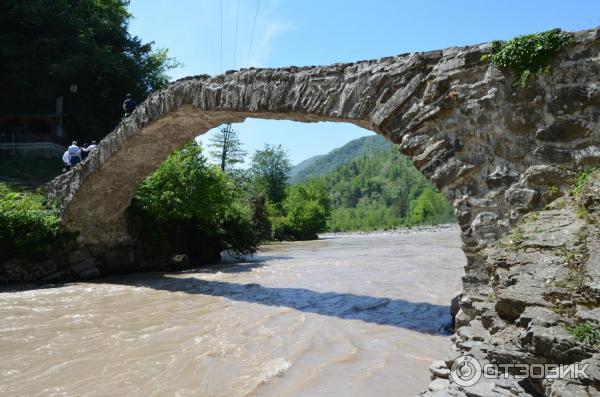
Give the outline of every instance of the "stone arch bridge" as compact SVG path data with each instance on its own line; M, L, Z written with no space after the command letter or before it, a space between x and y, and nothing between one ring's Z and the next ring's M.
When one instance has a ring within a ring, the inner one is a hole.
M549 186L564 186L570 173L585 165L598 163L600 156L599 104L600 100L600 34L598 30L577 32L575 43L559 53L551 64L552 74L537 77L528 89L516 88L514 75L481 60L481 56L492 51L491 43L436 51L406 54L374 60L327 66L295 67L276 69L246 69L217 76L196 76L182 79L151 95L126 119L99 144L99 148L74 170L58 177L49 184L49 196L58 202L66 228L79 233L79 244L108 248L130 244L124 214L139 183L173 151L194 137L224 123L240 122L247 118L282 119L306 122L331 121L352 123L380 134L399 145L400 150L411 157L415 166L443 192L456 208L462 233L463 247L468 260L464 281L466 289L487 283L487 274L481 265L480 250L506 233L517 220L529 211L544 206L550 199Z

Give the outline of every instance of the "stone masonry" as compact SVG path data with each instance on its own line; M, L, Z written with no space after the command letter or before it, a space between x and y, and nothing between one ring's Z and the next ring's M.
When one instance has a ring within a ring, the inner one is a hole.
M541 259L551 264L559 260L526 251L513 255L497 247L501 240L514 234L526 215L551 205L568 191L573 176L583 168L600 164L600 29L575 33L575 43L562 50L550 64L551 73L537 76L528 88L516 88L514 75L480 59L492 49L491 43L429 52L407 54L356 63L274 69L245 69L218 76L196 76L178 80L163 90L153 94L99 144L99 148L80 165L49 183L48 195L59 204L66 228L78 233L78 244L90 253L113 252L126 256L124 248L131 244L123 216L139 183L173 151L199 134L224 123L240 122L249 117L309 122L332 121L352 123L380 134L399 145L401 151L411 157L416 167L441 190L456 208L467 260L464 291L457 319L456 346L470 346L456 351L477 351L492 360L526 360L525 352L539 358L545 345L550 350L547 334L560 322L544 311L557 301L541 295L543 277L537 273ZM581 245L583 222L572 213L557 209L538 214L537 223L549 233L559 231L561 248L573 250ZM553 387L530 382L524 386L484 386L467 395L525 394L572 395L565 385ZM460 392L443 376L436 377L428 393L456 395ZM476 344L497 333L503 333L505 352ZM519 243L548 247L559 243L534 234ZM452 360L431 370L445 374ZM541 298L533 305L522 296L530 293ZM572 360L588 359L589 353L573 353ZM524 336L518 333L517 326L529 331ZM514 279L528 288L515 288ZM549 360L564 356L542 356Z

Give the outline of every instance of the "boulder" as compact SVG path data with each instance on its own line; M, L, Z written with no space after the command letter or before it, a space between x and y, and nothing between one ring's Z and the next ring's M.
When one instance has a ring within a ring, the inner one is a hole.
M453 318L455 317L460 309L460 301L462 297L462 293L457 295L451 300L450 309L450 313Z
M574 118L565 118L567 119L558 120L552 124L540 128L536 133L536 139L543 141L567 142L587 137L591 134L591 129L587 124L580 119Z
M428 387L428 391L435 392L443 390L449 386L450 384L449 380L441 378L437 378L431 382Z
M74 276L80 279L90 279L95 278L100 276L100 272L97 265L97 261L93 258L89 258L84 261L70 267L70 269Z
M535 165L528 168L523 174L522 178L526 186L531 187L536 187L553 185L556 186L568 185L570 182L570 178L574 175L572 172L568 172L556 167L549 165Z
M581 361L590 358L596 350L590 346L586 346L576 341L574 337L567 332L564 326L560 325L548 327L537 325L530 325L526 331L520 337L520 341L523 346L534 354L547 358L552 362L564 364L569 364Z
M559 322L559 317L552 311L542 307L532 306L526 307L518 319L518 323L520 327L526 328L532 321L536 324L543 326L550 326L555 325Z
M429 368L429 370L433 377L437 378L441 378L448 379L450 372L449 368L447 367L445 362L440 360L438 360L433 362Z
M169 263L169 268L172 270L183 270L189 267L190 263L189 257L185 254L179 254L171 257Z
M90 258L90 253L88 249L82 247L69 253L67 257L67 260L70 265L74 265L84 261L85 260L89 258Z
M486 182L490 188L496 188L510 185L514 181L518 178L518 173L510 169L508 165L503 164L495 168L495 170L486 178Z
M124 273L133 270L135 267L135 258L134 249L127 247L120 248L116 248L110 250L104 254L104 263L101 270L109 274L115 274Z
M509 204L526 209L532 209L538 203L539 197L539 192L533 189L525 188L512 187L506 190L505 197Z

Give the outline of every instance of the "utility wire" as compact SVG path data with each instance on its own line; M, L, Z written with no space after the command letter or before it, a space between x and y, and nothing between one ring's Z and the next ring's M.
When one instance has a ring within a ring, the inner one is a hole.
M223 13L222 0L220 0L220 66L219 73L223 73Z
M254 19L251 36L250 39L250 44L248 54L247 63L247 67L249 67L249 66L253 43L253 36L254 38L256 24L259 7L260 0L257 0L255 14Z
M235 35L234 40L234 44L233 63L233 69L235 69L235 65L237 46L238 24L239 18L239 0L237 1L236 20Z

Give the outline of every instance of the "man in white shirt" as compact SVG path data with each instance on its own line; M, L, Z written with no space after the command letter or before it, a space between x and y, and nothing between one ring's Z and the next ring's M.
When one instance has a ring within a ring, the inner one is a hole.
M72 167L73 167L81 161L81 150L77 144L77 141L73 141L71 146L68 147L67 151L70 157L69 161L71 166Z
M70 157L68 149L67 151L65 151L62 157L62 160L65 166L65 172L69 171L70 169Z
M97 148L97 143L96 141L92 141L91 143L92 144L88 146L87 151L90 152L91 152Z

